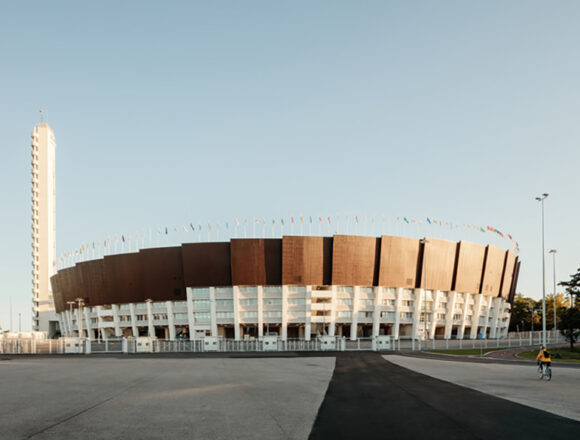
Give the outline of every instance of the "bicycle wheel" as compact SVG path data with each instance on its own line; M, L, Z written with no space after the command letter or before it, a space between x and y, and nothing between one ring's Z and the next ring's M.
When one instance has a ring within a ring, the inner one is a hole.
M546 370L545 376L546 380L550 381L552 377L552 372L550 367L549 366Z
M540 366L537 371L539 381L540 380L543 378L544 374L542 370L542 367Z

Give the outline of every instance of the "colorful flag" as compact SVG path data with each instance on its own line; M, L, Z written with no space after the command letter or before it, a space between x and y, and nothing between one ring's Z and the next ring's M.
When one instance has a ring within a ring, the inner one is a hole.
M408 225L410 223L408 219L405 217L404 216L404 220Z
M125 238L123 234L122 237L122 242L125 242Z
M426 218L426 219L429 225L430 223L431 225L431 220L428 218Z

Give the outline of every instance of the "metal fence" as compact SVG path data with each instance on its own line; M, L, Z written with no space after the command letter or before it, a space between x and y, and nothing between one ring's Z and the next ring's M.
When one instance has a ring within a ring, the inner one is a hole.
M542 344L541 332L510 333L507 338L493 339L442 339L424 340L408 338L390 339L386 345L381 345L378 338L367 337L351 340L344 337L325 337L309 339L287 339L275 338L235 340L220 338L209 338L194 340L164 340L153 338L118 338L99 341L75 338L62 338L53 340L21 339L14 338L0 339L0 354L56 354L161 353L246 352L360 351L380 351L384 350L399 351L469 349L479 349L483 352L487 349L521 347L532 347L536 348ZM566 340L558 333L550 330L547 334L547 345L563 344ZM213 344L206 343L211 339Z

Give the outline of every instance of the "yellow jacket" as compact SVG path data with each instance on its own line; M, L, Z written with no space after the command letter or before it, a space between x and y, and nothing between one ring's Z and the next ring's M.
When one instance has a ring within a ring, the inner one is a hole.
M541 349L536 358L536 361L540 360L542 362L551 362L551 357L548 351L544 349Z

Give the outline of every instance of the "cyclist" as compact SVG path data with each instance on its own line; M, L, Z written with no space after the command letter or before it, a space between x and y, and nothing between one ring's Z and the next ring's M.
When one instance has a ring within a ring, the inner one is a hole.
M545 364L547 367L551 367L551 356L548 350L544 347L542 347L539 352L536 358L536 360L542 372Z

